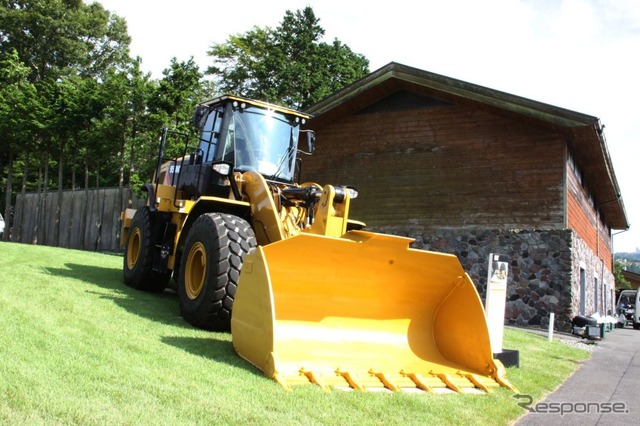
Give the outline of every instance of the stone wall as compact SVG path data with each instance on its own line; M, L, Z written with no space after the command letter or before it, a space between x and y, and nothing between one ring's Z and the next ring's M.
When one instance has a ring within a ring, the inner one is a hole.
M415 239L412 247L427 250L455 254L475 284L480 295L484 302L487 288L487 270L489 254L494 253L508 256L510 260L505 317L505 324L541 328L548 327L550 312L555 313L555 329L566 331L571 330L571 319L575 314L576 299L580 293L576 291L574 283L574 246L580 241L572 230L539 230L529 231L519 230L451 229L429 230L417 228L395 227L367 228L379 232L410 237Z
M574 234L572 244L574 248L574 252L572 269L572 291L575 296L572 302L572 312L576 315L592 315L595 313L604 314L615 311L615 279L611 271L606 268L604 262L588 247L587 243ZM581 303L581 270L584 270L585 288L584 295L585 297L584 304Z

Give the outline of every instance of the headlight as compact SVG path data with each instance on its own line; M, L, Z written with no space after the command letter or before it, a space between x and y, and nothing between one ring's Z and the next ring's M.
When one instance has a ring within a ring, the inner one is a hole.
M219 174L224 176L228 176L230 172L230 165L226 163L217 163L212 166L213 171L217 172Z

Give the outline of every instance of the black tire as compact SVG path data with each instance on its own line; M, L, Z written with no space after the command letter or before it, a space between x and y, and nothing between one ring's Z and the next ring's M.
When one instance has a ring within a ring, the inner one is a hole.
M181 314L186 321L199 328L218 331L228 331L230 327L231 312L242 265L245 255L252 252L257 244L254 232L248 222L234 215L217 213L207 213L199 217L190 229L181 258L178 290Z
M574 326L580 327L591 326L597 326L597 321L595 318L579 315L578 315L573 318L572 322Z
M640 323L638 323L634 322L633 324L633 328L636 330L640 330Z
M128 235L124 253L124 281L127 286L143 291L160 292L164 290L171 276L171 270L163 273L152 270L154 250L153 232L155 216L146 205L137 210L132 220Z

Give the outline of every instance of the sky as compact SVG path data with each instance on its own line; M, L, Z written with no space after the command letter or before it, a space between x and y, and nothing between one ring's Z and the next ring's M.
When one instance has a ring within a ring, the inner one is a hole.
M310 5L325 32L325 43L336 39L367 58L372 72L391 62L395 62L596 117L606 126L604 132L630 225L629 231L613 230L614 252L633 252L640 247L640 199L637 186L640 161L640 3L636 0L397 0L390 2L375 2L368 0L245 0L237 1L189 0L101 0L102 6L127 20L132 55L142 58L142 68L156 78L162 78L162 71L169 67L172 57L182 62L193 58L203 71L213 62L206 52L213 43L225 43L231 35L244 33L255 27L278 27L287 10L294 12Z

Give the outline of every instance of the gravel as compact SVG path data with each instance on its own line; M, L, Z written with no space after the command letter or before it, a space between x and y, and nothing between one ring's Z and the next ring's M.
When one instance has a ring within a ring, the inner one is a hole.
M565 345L581 349L592 352L598 349L599 347L596 341L584 339L572 338L571 339L567 338L556 338L555 340Z

